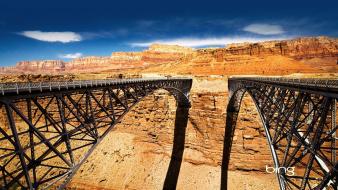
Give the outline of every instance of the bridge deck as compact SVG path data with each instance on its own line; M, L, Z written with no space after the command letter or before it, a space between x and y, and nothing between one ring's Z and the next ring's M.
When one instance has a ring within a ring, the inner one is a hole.
M338 78L326 79L301 78L303 79L297 78L273 77L230 77L229 80L240 81L247 81L256 82L274 85L275 86L291 88L299 90L322 92L328 95L333 93L337 96L338 90Z
M148 82L165 81L172 80L170 81L185 80L192 80L188 78L177 78L179 77L172 78L168 78L164 77L162 78L146 78L124 79L114 79L92 80L85 80L63 81L37 82L29 82L7 83L0 83L0 95L17 94L25 94L34 92L53 91L58 91L66 89L75 89L89 87L110 86L115 85L128 84Z

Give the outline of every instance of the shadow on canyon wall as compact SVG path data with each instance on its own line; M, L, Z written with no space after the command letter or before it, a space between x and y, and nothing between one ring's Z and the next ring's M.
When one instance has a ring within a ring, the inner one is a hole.
M171 157L165 180L163 187L163 190L171 190L176 189L176 187L180 170L181 165L183 158L185 139L186 129L188 121L188 118L189 108L181 107L177 107L175 121L174 136L173 143L173 147Z
M181 165L183 160L183 156L185 143L185 137L187 124L188 122L189 108L178 107L176 111L175 124L174 133L173 146L170 163L166 174L165 181L163 186L163 190L172 190L176 189L177 184ZM227 190L228 168L230 157L231 146L234 133L233 132L235 131L230 129L225 132L224 140L223 157L221 173L221 190ZM233 122L237 123L236 122L238 115L238 109L229 107L228 109L228 113L234 113L230 114L230 118L227 118L227 124L233 124Z

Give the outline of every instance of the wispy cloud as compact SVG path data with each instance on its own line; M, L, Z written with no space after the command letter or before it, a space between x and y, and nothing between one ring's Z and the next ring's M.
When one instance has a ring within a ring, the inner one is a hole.
M268 24L251 24L246 26L242 29L245 31L257 34L266 35L276 35L285 33L285 32L282 26L278 25Z
M161 44L176 45L192 47L197 47L216 46L222 46L227 45L233 43L254 42L258 42L272 40L280 40L289 38L287 37L275 37L277 38L267 37L256 38L254 37L217 37L213 38L179 38L173 39L157 40L142 42L136 42L128 44L134 47L147 47L151 45L152 44Z
M59 55L59 58L68 59L73 59L77 58L82 57L83 54L81 53L75 53L71 54L63 54Z
M34 31L24 31L19 33L20 35L37 40L41 41L50 42L58 42L65 43L81 41L83 39L81 35L77 33L73 32L52 32Z

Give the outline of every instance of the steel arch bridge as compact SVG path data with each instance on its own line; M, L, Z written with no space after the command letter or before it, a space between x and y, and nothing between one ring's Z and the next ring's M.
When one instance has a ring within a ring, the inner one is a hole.
M175 189L184 147L184 134L187 121L190 106L189 95L192 83L192 79L180 78L159 78L155 79L94 80L86 81L32 83L16 83L0 84L0 108L1 112L0 143L0 189L44 189L56 185L62 190L77 170L100 142L114 127L130 109L146 96L159 89L164 89L168 91L175 97L177 104L175 127L175 134L181 138L174 138L173 154L177 154L171 160L165 182L164 189Z
M275 78L237 78L236 77L228 79L229 97L229 103L227 107L226 130L224 140L222 171L221 189L227 189L227 175L231 149L232 141L241 104L242 99L245 93L249 94L255 104L260 116L271 152L275 168L279 169L276 173L280 188L281 189L337 189L338 172L337 151L337 116L338 80L295 79ZM288 167L295 172L293 173L287 171Z

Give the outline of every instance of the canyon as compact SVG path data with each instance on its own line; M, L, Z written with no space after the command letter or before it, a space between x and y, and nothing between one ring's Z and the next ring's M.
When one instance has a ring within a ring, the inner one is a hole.
M172 45L153 44L144 52L115 52L109 57L98 57L94 56L78 58L68 62L57 60L20 62L14 67L0 69L2 82L67 80L98 79L169 76L182 76L194 78L190 98L192 105L190 109L186 137L184 156L178 183L178 189L219 189L220 181L220 167L222 160L222 154L225 124L226 106L228 100L227 83L228 77L232 75L256 75L298 77L315 77L338 78L338 39L326 37L306 37L288 40L253 43L230 44L223 48L208 48L196 49ZM161 189L171 156L176 104L174 99L168 92L160 90L145 99L132 109L96 149L74 177L67 188L71 189ZM235 133L230 164L229 189L277 189L278 185L274 175L265 173L265 165L272 166L272 160L263 129L254 104L249 97L245 95Z

